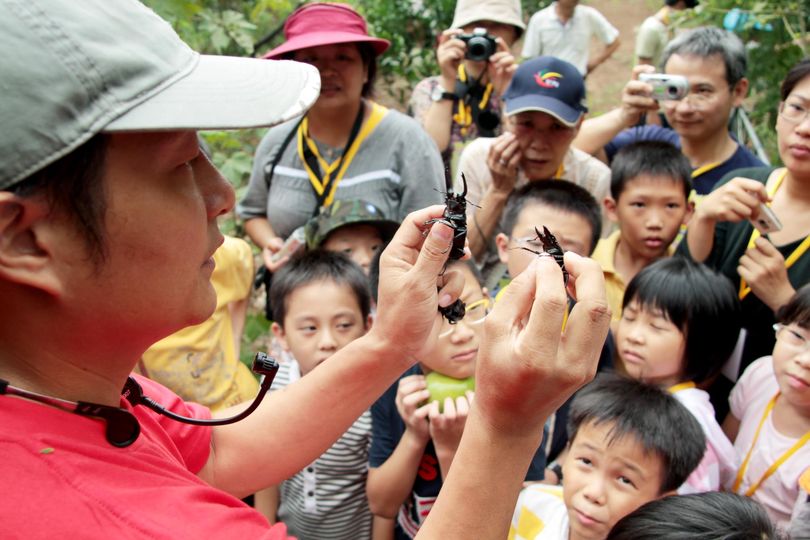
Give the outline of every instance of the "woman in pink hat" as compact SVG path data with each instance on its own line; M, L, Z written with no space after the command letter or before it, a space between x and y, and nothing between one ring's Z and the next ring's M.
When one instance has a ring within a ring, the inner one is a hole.
M414 120L396 111L387 109L371 100L377 57L389 47L389 41L369 36L364 18L347 4L315 3L303 6L291 14L284 26L286 41L265 55L268 59L290 59L311 64L319 69L321 80L321 95L302 121L284 124L270 130L258 147L248 190L237 210L246 223L246 230L253 241L262 248L265 265L272 272L284 264L289 256L288 250L280 251L288 238L322 207L330 205L336 199L364 199L381 209L386 218L401 221L409 212L441 201L445 175L436 145Z

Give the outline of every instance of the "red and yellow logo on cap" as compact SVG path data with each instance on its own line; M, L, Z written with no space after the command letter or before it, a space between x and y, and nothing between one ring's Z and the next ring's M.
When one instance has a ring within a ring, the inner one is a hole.
M563 77L561 73L546 70L542 70L534 75L534 79L538 85L544 88L558 88L560 85L560 81Z

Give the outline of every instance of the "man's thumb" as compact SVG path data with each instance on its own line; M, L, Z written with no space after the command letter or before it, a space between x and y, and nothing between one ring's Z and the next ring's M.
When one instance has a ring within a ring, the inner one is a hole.
M423 244L418 258L415 267L419 272L434 277L441 273L444 265L448 258L452 244L455 230L443 221L438 221L433 224L429 233Z

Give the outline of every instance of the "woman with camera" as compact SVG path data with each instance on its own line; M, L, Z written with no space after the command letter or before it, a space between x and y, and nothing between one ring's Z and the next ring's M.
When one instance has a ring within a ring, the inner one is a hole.
M776 322L774 314L800 287L810 281L810 154L810 58L794 64L782 82L776 126L779 157L784 166L737 169L728 173L700 203L689 223L685 240L678 247L679 252L707 265L729 278L738 289L743 311L744 343L734 375L741 374L753 360L770 354L776 341L772 325ZM711 390L712 400L719 419L728 409L727 395L734 381L720 376Z
M525 29L519 0L459 0L456 7L452 28L444 31L439 38L436 54L441 74L422 80L414 89L409 105L410 112L422 125L438 146L448 172L452 164L454 155L467 142L479 136L493 137L501 133L501 96L511 80L516 64L510 49ZM453 176L448 174L448 183Z
M347 4L313 3L299 8L289 16L284 26L286 42L264 55L269 59L289 59L311 64L319 69L321 80L320 96L304 118L269 129L257 149L248 190L237 209L253 242L260 247L266 269L272 273L288 261L296 242L284 242L298 237L297 230L322 207L331 205L334 200L359 199L368 201L381 210L386 218L399 221L412 211L441 201L444 174L440 157L433 142L413 119L375 103L371 98L378 56L388 48L390 42L368 35L364 18Z

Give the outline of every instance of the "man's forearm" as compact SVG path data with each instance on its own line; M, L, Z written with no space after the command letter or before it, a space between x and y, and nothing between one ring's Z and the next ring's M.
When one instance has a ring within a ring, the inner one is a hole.
M627 127L625 121L621 108L618 108L594 118L589 118L584 121L578 134L572 143L572 146L591 155L596 155L619 133Z

